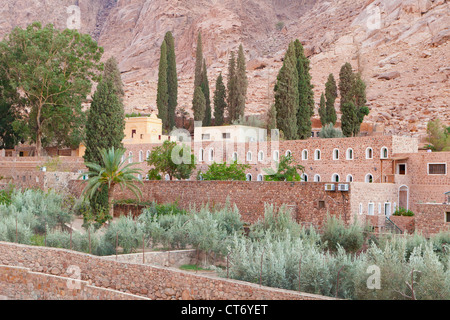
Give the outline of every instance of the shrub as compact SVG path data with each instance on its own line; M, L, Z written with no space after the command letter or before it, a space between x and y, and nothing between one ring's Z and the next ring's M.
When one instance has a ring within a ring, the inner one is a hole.
M341 130L339 129L334 128L333 124L331 123L326 125L325 125L320 132L319 135L320 138L343 138L344 136Z
M414 213L410 210L408 210L402 207L398 207L400 208L397 208L393 215L396 216L410 216L410 217L414 216Z
M346 226L344 222L339 218L327 216L327 220L324 226L322 236L322 240L326 245L327 249L333 252L335 252L341 247L348 252L354 253L361 249L365 239L364 233L364 229L356 220L352 225Z
M124 254L129 253L142 246L143 234L143 227L141 223L137 221L135 221L130 217L125 217L123 216L109 226L104 235L104 237L101 241L105 244L107 243L115 249L116 243L116 239L118 235L118 246L122 248Z

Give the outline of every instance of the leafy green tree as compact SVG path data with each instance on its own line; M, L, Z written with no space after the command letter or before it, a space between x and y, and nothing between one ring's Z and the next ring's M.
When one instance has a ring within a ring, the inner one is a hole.
M157 98L156 102L158 111L158 116L162 121L164 130L170 130L170 127L168 119L169 105L168 84L167 81L167 72L168 68L167 61L167 46L164 40L161 46L158 79L157 94Z
M119 185L122 190L127 189L131 190L139 200L142 193L138 186L136 186L136 182L143 183L136 175L141 174L141 170L133 167L138 163L128 163L127 159L122 160L126 149L116 149L113 147L107 150L103 148L100 153L102 158L101 166L100 164L89 162L85 163L89 170L87 174L88 176L87 184L82 193L84 195L90 200L103 186L108 186L108 193L109 213L110 217L114 217L114 207L113 203L114 199L114 191L116 186Z
M304 167L300 165L296 164L295 159L290 155L285 156L281 156L280 160L278 164L278 171L275 172L273 169L265 169L267 175L265 175L265 181L302 181L301 175L304 171Z
M2 56L2 69L5 70L13 90L23 98L23 104L20 114L24 115L21 121L29 127L30 137L36 144L36 156L40 156L42 146L53 144L76 147L82 139L82 126L85 121L82 105L91 90L92 82L98 80L98 74L102 67L100 61L103 51L89 35L81 34L74 30L57 30L51 24L44 27L36 21L25 29L17 27L0 43L0 56Z
M427 125L427 133L428 135L426 139L432 146L435 151L450 151L450 127L445 127L442 123L440 119L433 120L435 121L430 121Z
M194 118L195 121L204 121L206 109L206 100L204 96L203 91L201 87L197 87L194 92L194 96L192 104L193 104Z
M216 86L214 94L214 111L215 125L217 126L221 126L224 124L225 110L227 109L226 96L226 89L223 80L222 74L219 74L219 75L216 81Z
M165 141L162 146L154 148L150 154L147 160L148 165L153 167L149 172L149 179L160 180L161 174L168 174L171 181L173 178L180 179L189 179L192 172L196 168L195 157L191 152L190 148L184 145L180 146L175 142Z
M326 123L331 123L335 125L337 121L337 117L335 107L335 102L337 98L338 95L337 90L337 85L333 74L331 72L325 85L326 110Z
M232 162L228 166L226 162L220 164L216 163L211 164L208 169L205 173L199 172L198 179L209 181L229 181L233 180L236 181L246 181L246 175L245 171L251 167L245 164L238 164L237 161Z
M170 31L166 33L164 42L166 43L167 49L167 83L168 101L167 130L170 131L176 125L175 120L175 113L178 103L178 79L177 74L176 59L174 37Z
M208 78L207 73L206 60L204 59L203 63L202 82L201 86L203 94L204 94L205 102L205 116L203 121L203 125L206 126L210 126L211 124L211 112L212 114L211 106L210 91Z
M296 67L295 52L295 48L293 43L291 43L286 53L282 68L281 68L277 77L277 82L274 89L275 93L275 104L277 119L277 128L282 131L287 140L294 140L298 138L297 114L299 106L298 79L298 72Z
M242 44L239 47L237 58L236 67L235 79L236 83L236 110L235 114L236 118L231 120L235 120L241 117L244 117L245 113L246 95L247 95L248 81L246 73L246 64L244 52Z

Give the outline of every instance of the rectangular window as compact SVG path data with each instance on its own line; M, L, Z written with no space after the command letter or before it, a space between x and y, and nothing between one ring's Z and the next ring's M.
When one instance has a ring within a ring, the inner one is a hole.
M431 175L446 175L446 164L428 164L428 174Z
M210 134L202 134L202 140L210 140Z
M319 201L318 204L319 209L324 209L325 207L325 201Z
M401 175L406 175L406 164L398 164L398 174Z
M368 215L374 215L374 203L369 203L368 208Z
M132 138L134 138L134 135L137 133L136 130L132 130Z
M446 223L450 223L450 212L446 212Z
M223 133L222 135L223 139L230 139L231 138L231 134L229 133Z

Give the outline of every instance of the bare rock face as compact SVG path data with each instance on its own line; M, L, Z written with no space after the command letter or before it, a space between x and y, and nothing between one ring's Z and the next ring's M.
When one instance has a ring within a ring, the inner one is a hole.
M423 133L426 128L426 121L438 117L450 126L449 87L449 51L450 10L448 1L444 0L264 0L192 0L188 1L168 0L3 0L0 10L0 38L16 26L24 27L35 20L54 24L59 28L66 28L70 14L66 9L72 5L79 6L81 14L81 32L91 34L105 49L104 60L113 55L118 59L126 92L125 102L127 111L155 112L157 79L160 46L167 31L172 31L175 41L179 82L179 107L191 112L196 43L198 31L202 33L204 53L207 62L211 91L213 91L216 77L221 72L227 82L227 65L230 53L242 43L246 54L249 83L246 113L264 115L273 100L273 88L288 42L299 38L304 45L306 54L311 60L311 71L317 105L329 74L333 73L337 80L340 67L346 62L350 62L355 70L361 73L367 84L368 105L372 112L367 119L369 123L383 125L386 131L396 133L409 133L409 122L414 121L415 132ZM420 116L427 111L426 118ZM387 114L391 116L386 124ZM413 114L417 117L406 119Z

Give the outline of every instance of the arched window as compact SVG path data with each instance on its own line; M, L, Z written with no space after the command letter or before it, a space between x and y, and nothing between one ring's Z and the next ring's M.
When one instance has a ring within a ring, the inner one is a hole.
M143 178L142 174L138 174L138 177L136 177L140 180L143 180Z
M199 161L204 161L204 150L202 147L199 151Z
M387 147L383 147L381 150L380 155L381 159L387 159L388 157L388 149Z
M372 173L371 175L370 173L366 175L365 178L365 182L368 183L373 183L373 178Z
M319 174L316 174L314 177L314 182L320 182L321 180L321 178Z
M234 162L238 160L238 156L237 152L234 152L232 156L232 161Z
M148 160L150 156L151 153L150 150L147 150L146 155L146 160Z
M247 161L250 162L252 161L252 153L253 152L249 151L247 153Z
M363 205L361 202L359 205L359 214L362 215L363 213Z
M122 164L125 160L125 155L122 155L121 160Z
M332 178L332 182L339 182L340 180L340 178L338 174L333 174Z
M246 180L248 181L252 181L252 176L250 173L246 175Z
M165 176L165 180L168 181L170 180L170 178L169 174L166 174Z
M262 162L263 160L264 162L264 153L263 151L259 151L258 156L258 161Z
M347 174L346 181L347 182L353 182L353 177L350 173L348 176Z
M141 149L139 152L139 162L143 162L144 161L143 158L143 152Z
M373 149L369 147L369 148L366 149L366 159L373 159Z
M318 150L315 150L314 156L314 160L320 160L321 158L321 151L317 149Z
M279 151L275 150L273 153L273 160L275 161L279 161Z
M354 155L353 153L353 149L349 148L350 149L347 149L346 155L346 159L349 160L353 160Z
M334 149L333 152L333 160L339 160L339 149Z
M209 161L212 162L214 161L214 149L211 148L209 151Z
M305 173L303 173L301 177L302 181L308 182L308 175Z
M263 181L264 179L263 175L261 174L260 173L257 177L257 181Z
M133 154L130 150L129 154L129 158L128 162L131 163L133 162Z
M285 154L286 157L291 157L292 156L292 152L289 150L287 150Z
M307 150L303 150L302 153L302 160L308 160L308 151Z

